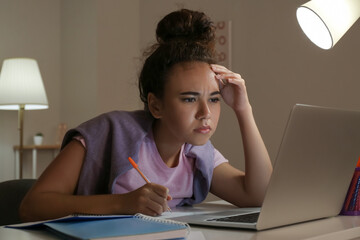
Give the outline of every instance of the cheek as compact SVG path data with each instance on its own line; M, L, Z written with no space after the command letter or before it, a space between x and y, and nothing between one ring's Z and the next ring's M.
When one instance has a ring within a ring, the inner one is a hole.
M177 103L178 102L172 102L167 104L166 109L167 114L166 115L167 121L171 124L177 125L178 126L185 125L190 122L193 121L194 116L193 115L191 109L187 108L187 107Z
M193 122L195 118L194 116L195 112L193 109L191 109L184 107L186 108L178 108L176 112L173 116L173 121L178 123L178 125L183 125L185 126Z
M220 116L221 110L221 106L220 104L216 104L216 106L215 104L211 110L212 116L211 114L211 119L215 127L216 126L217 126Z

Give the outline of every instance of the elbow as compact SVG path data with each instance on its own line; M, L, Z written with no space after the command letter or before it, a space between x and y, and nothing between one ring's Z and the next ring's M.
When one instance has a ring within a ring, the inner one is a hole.
M28 222L32 220L31 218L31 214L29 209L31 209L27 200L26 197L22 200L22 201L19 207L18 213L19 217L22 222Z
M255 192L254 192L251 194L250 195L255 207L261 207L265 198L267 190L267 185L263 187L264 188L259 189Z
M248 198L249 207L261 207L265 198L267 189L267 186L266 186L262 188L253 189L246 191L246 194Z
M261 207L263 203L265 196L265 194L258 194L258 195L253 197L252 201L253 205L253 207Z
M265 196L264 194L258 193L251 193L253 194L248 194L248 200L246 205L248 206L246 207L261 207L263 203Z
M232 199L232 201L226 200L228 201L236 206L241 208L248 207L250 208L255 207L261 207L263 203L265 197L265 193L259 192L253 192L255 191L249 192L247 191L242 194L244 195L239 196L235 199Z
M23 199L21 203L20 204L18 211L18 215L21 221L24 222L28 222L42 220L35 217L37 216L36 211L38 209L35 199L34 201L28 193Z

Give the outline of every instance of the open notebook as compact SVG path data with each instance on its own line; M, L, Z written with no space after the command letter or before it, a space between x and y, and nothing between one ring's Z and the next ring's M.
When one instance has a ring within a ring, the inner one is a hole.
M125 240L138 239L146 240L155 239L181 239L186 237L190 232L190 228L187 224L170 220L151 217L140 214L134 215L74 215L52 220L19 224L5 226L11 228L25 229L42 227L68 239L127 239Z
M232 209L227 211L209 213L206 209L201 209L207 213L201 215L201 210L197 210L196 214L177 217L171 219L192 224L238 228L247 228L260 230L338 215L341 209L358 159L360 155L360 112L305 105L295 105L291 112L276 159L273 172L261 210Z

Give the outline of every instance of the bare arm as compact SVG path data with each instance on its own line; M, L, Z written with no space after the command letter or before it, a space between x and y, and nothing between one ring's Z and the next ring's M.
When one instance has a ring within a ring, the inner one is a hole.
M234 73L219 65L215 65L213 69L220 81L220 88L224 100L234 111L237 117L242 138L245 157L245 173L235 168L228 164L222 164L215 168L212 181L211 192L220 197L240 207L247 206L261 206L272 171L272 165L266 148L258 129L254 119L251 106L248 100L245 83L239 74Z
M240 207L249 206L257 206L261 205L264 197L269 179L272 172L272 168L270 160L254 121L249 117L251 119L245 120L245 123L240 123L242 131L242 135L245 157L245 173L231 166L230 164L226 163L220 165L214 169L213 177L212 181L211 192L225 200L226 200ZM247 126L248 123L251 126Z
M44 172L33 187L28 193L23 200L19 210L20 216L23 221L33 221L56 218L76 213L97 214L133 214L139 212L150 215L156 215L160 214L167 209L167 204L165 199L167 198L167 189L163 186L151 183L144 186L132 192L125 194L115 194L93 195L86 196L74 195L85 155L86 151L79 141L73 140L65 147Z

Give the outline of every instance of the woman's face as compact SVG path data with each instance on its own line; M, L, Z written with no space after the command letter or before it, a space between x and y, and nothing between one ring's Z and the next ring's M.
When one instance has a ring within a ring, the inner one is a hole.
M160 103L161 109L160 125L162 134L165 134L181 144L185 142L195 145L202 145L206 143L216 130L220 114L220 100L221 96L218 83L213 72L208 64L203 62L188 62L174 65L169 74L164 89L164 96Z

